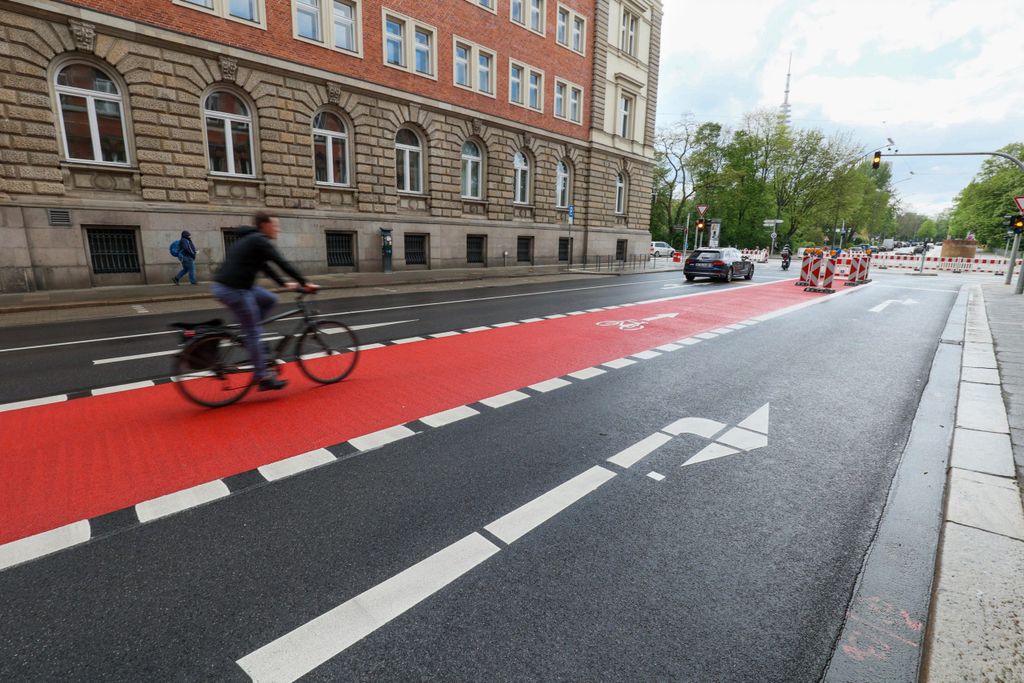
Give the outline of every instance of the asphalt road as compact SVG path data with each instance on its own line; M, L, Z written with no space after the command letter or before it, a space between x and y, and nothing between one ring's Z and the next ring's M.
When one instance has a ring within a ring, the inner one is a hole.
M0 680L247 680L245 658L361 595L359 622L403 600L402 590L376 601L378 587L467 538L494 548L474 565L327 657L302 680L581 680L818 681L827 667L956 291L956 281L880 276L875 284L786 315L547 392L529 390L529 399L447 425L271 483L0 572L5 619L0 620ZM413 321L364 331L365 343L680 294L679 277L647 276L503 289L456 304L453 293L413 294L357 302L365 312L344 314L352 324ZM167 359L93 365L95 359L170 349L167 336L0 353L15 383L5 382L1 402L160 376ZM628 468L607 460L682 418L697 417L736 426L768 403L767 445L683 467L710 439L684 433ZM0 349L160 330L168 320L139 318L1 331ZM592 492L510 542L494 521L597 468L611 474ZM352 311L342 299L324 304L323 312ZM456 563L444 555L438 574Z

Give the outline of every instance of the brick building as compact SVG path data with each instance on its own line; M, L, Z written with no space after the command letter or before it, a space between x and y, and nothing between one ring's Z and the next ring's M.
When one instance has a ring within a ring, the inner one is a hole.
M177 265L167 247L183 228L190 230L199 250L198 273L204 278L253 211L267 206L282 218L281 250L307 273L382 269L381 228L393 231L395 269L558 263L583 258L647 253L661 8L659 0L72 0L0 0L0 287L1 292L167 281ZM568 206L576 207L570 230Z

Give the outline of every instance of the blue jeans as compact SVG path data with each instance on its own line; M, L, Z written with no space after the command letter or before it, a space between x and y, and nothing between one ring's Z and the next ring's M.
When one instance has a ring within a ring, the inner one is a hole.
M253 364L258 380L268 376L266 369L266 359L260 339L262 332L262 321L267 317L277 301L277 296L265 289L255 286L250 289L236 289L215 281L211 289L214 296L234 313L243 331L246 346Z
M182 265L182 269L174 278L175 281L180 280L186 273L189 277L190 283L194 285L197 284L195 270L195 259L184 256L178 257Z

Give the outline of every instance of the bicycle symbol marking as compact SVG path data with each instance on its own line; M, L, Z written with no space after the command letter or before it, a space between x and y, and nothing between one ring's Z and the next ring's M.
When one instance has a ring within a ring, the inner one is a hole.
M615 320L601 321L596 324L599 326L617 326L620 330L627 331L634 331L644 329L645 327L644 323L640 321L630 319L618 321Z

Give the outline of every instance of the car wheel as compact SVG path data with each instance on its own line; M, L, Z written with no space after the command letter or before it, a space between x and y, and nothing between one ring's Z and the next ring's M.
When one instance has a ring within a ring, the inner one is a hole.
M733 278L732 268L730 267L729 267L726 272L724 279L725 282L728 283L732 282Z
M754 272L754 268L753 264L751 264L747 274L745 275L744 279L747 280L751 280L753 276Z
M691 274L687 274L683 277L685 277L686 281L690 282L694 281L695 277L696 276Z

